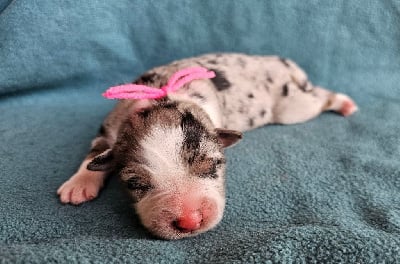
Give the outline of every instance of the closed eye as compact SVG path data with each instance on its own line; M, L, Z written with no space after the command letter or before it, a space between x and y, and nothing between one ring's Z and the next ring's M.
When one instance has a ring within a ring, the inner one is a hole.
M211 178L215 179L218 178L217 169L224 164L225 164L225 159L223 158L217 159L209 158L205 158L203 159L198 161L193 164L192 168L192 172L202 178Z
M226 160L224 158L220 158L215 160L214 159L214 163L218 166L226 163Z
M140 177L136 176L133 176L124 181L126 186L129 190L134 190L147 191L153 188L151 185L151 184L144 182L143 181Z

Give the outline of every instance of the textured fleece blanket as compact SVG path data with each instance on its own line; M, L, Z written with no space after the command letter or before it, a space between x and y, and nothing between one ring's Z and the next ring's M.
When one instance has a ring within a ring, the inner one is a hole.
M400 31L400 2L395 0L281 1L176 1L113 1L99 0L87 1L13 0L0 3L0 263L105 263L120 262L143 263L224 263L238 262L285 263L394 263L400 260ZM100 93L111 85L130 81L145 69L177 59L214 51L232 51L256 54L276 54L293 59L306 70L314 83L348 94L358 102L361 111L347 119L332 113L327 113L307 123L290 126L268 126L246 133L243 142L227 151L227 206L223 221L213 230L193 238L176 241L164 241L153 238L140 224L115 178L110 180L98 199L80 206L61 205L55 191L77 168L102 120L115 103L101 98Z

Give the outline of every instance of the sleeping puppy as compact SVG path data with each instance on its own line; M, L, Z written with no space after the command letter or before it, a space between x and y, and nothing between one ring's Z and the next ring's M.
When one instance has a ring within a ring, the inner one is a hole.
M238 142L242 136L241 132L256 128L267 124L291 124L306 121L318 116L321 112L331 110L348 117L357 110L356 104L346 95L331 92L323 88L311 84L304 72L292 61L278 57L260 56L250 56L242 54L208 54L203 56L176 61L168 65L155 68L142 75L135 83L159 88L165 85L170 77L179 70L189 67L200 66L215 72L215 78L195 80L187 84L181 89L158 100L121 100L105 120L97 137L93 140L90 152L74 175L59 188L57 192L62 203L78 204L94 199L98 194L107 175L111 172L117 172L133 200L135 209L143 224L152 234L165 239L178 239L202 233L216 226L222 218L225 204L224 174L226 161L224 157L224 149Z

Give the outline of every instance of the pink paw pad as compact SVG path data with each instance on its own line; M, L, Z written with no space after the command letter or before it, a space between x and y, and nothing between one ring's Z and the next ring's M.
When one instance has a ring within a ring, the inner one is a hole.
M348 99L343 102L341 107L339 111L342 115L346 117L349 116L358 110L357 106L356 105L352 100Z

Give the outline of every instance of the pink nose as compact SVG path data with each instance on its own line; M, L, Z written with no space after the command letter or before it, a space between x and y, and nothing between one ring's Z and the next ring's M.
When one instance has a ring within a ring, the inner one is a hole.
M203 220L202 215L200 211L194 211L190 212L187 212L182 214L174 223L175 227L181 231L184 232L189 232L194 231L200 228L202 220Z

